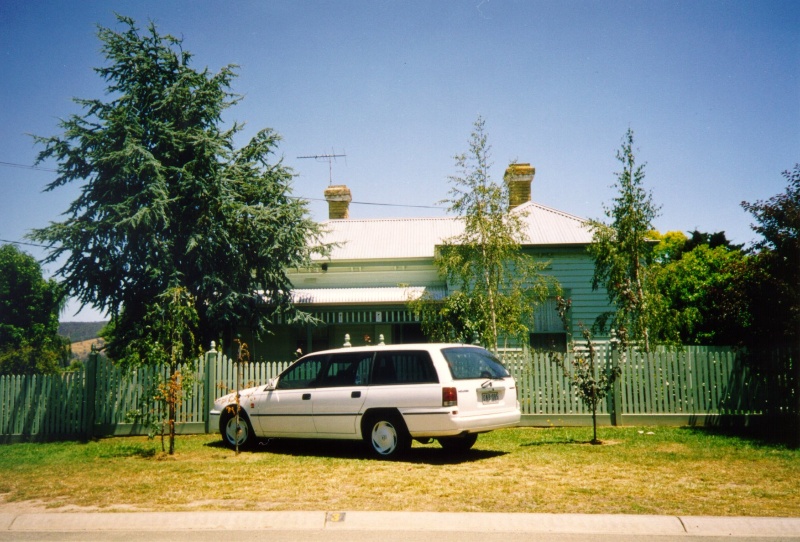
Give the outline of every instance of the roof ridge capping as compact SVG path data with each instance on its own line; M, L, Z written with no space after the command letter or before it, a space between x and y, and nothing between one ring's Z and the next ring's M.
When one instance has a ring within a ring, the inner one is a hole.
M322 223L329 223L333 222L338 223L377 222L398 222L421 221L451 221L460 218L459 216L447 216L445 217L388 217L366 218L331 219L325 221Z
M519 214L526 212L531 207L535 207L545 211L578 221L582 223L588 223L590 220L546 205L532 201L525 202L526 203L514 208L511 212Z

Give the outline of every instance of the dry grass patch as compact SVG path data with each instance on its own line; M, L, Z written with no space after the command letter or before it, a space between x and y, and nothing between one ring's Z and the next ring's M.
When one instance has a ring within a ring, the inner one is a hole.
M634 428L602 428L603 446L590 446L591 428L551 429L519 428L481 435L473 451L461 457L449 457L436 445L415 445L406 459L390 462L368 459L356 443L317 441L271 441L237 455L222 447L218 435L179 436L175 457L164 457L157 442L137 437L102 439L85 443L16 444L0 447L0 492L8 503L39 502L52 509L151 510L378 510L658 514L784 516L800 516L800 452L690 429L656 428L650 436Z

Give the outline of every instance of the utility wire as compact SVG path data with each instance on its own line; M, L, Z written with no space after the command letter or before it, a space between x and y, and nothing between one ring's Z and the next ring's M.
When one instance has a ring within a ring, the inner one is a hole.
M34 165L27 165L15 163L10 162L0 161L0 166L19 168L24 169L44 171L57 173L58 171L54 169L41 167Z
M419 205L397 204L373 202L351 201L350 204L363 205L394 207L411 208L430 209L447 210L443 207L439 206ZM58 171L53 169L15 163L10 162L0 161L0 166L43 171L57 173ZM294 199L300 199L308 201L318 201L323 202L328 200L320 198L314 198L299 196L293 196Z
M50 246L26 242L8 240L4 239L0 239L0 242L11 244L29 246L41 248L51 248Z
M367 205L379 206L398 207L417 208L446 210L444 207L440 206L412 205L406 204L399 204L381 203L369 202L351 201L350 204ZM310 201L315 201L324 202L328 200L321 198L312 198L300 196L294 196L295 199L300 199Z

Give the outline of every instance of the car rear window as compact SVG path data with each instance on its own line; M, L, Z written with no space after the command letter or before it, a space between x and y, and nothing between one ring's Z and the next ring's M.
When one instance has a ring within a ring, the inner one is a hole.
M456 347L442 349L442 353L448 364L453 378L457 380L468 379L504 378L509 376L508 371L496 357L488 351L480 348Z
M438 383L438 377L432 363L429 353L425 351L392 351L390 352L379 352L376 356L373 368L372 379L372 385L412 384L429 383Z

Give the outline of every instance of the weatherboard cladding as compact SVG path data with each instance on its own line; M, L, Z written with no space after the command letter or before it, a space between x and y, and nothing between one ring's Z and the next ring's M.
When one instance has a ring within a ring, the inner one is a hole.
M455 217L439 218L351 219L326 221L324 225L328 231L324 239L326 243L338 244L332 251L330 259L336 261L371 260L380 259L386 260L432 258L436 247L447 239L463 233L462 221ZM524 219L528 226L526 244L535 246L550 245L577 245L591 243L592 235L584 219L532 202L528 202L511 211L515 213L526 213Z

